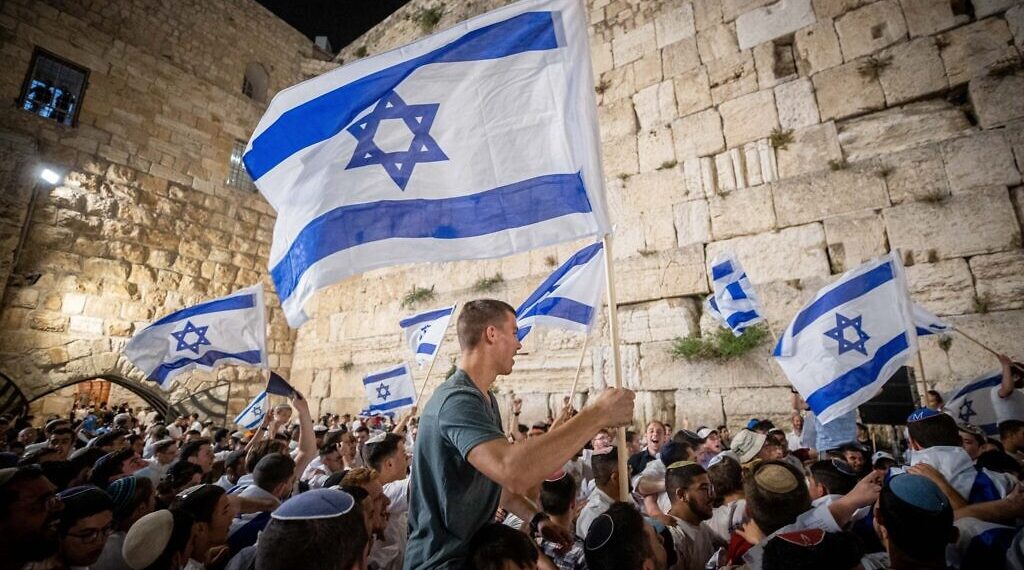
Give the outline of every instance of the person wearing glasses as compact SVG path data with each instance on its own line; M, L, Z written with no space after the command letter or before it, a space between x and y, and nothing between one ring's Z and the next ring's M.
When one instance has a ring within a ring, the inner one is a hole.
M0 570L18 570L30 562L44 560L57 552L59 545L56 527L63 505L56 494L56 488L44 475L38 466L0 469L0 537Z
M59 518L58 531L60 546L56 556L33 567L53 569L87 568L96 562L102 553L107 540L114 528L113 511L113 502L105 491L90 486L81 486L68 489L57 495L65 507Z

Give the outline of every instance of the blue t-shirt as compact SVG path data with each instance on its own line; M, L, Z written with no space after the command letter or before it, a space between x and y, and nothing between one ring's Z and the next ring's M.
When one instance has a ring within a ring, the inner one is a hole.
M469 452L479 444L504 437L498 404L493 395L481 393L463 370L458 369L438 389L427 403L421 415L411 474L408 520L409 534L404 564L405 570L429 570L462 569L469 542L477 530L492 520L500 500L501 487L471 465L467 459Z

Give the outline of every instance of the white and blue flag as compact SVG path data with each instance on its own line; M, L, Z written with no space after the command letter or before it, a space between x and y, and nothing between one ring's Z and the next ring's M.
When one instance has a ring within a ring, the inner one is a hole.
M418 365L429 364L436 356L439 347L443 339L455 310L455 305L444 308L425 312L414 315L400 321L401 327Z
M897 253L890 253L846 273L835 282L819 291L811 302L799 311L776 345L773 355L790 380L822 423L829 422L872 398L917 349L917 337L902 263Z
M230 363L267 368L266 327L262 285L256 285L223 297L198 304L169 314L136 333L124 349L125 356L151 380L157 382L163 390L170 390L172 381L176 376L194 368L212 370L219 365Z
M534 326L543 326L588 333L600 308L605 285L605 268L602 242L597 242L580 250L554 271L522 304L517 310L518 339L522 341Z
M916 328L916 332L917 336L923 336L946 333L954 330L953 326L943 321L933 314L919 305L915 303L912 306L912 314Z
M735 336L740 336L749 327L765 320L760 302L748 278L735 255L730 252L718 256L711 262L711 270L713 285L713 293L706 299L706 305L710 313L720 322L731 330Z
M263 391L255 397L239 415L235 417L234 423L248 429L253 429L259 425L263 420L268 410L267 392Z
M391 412L415 405L416 395L413 377L408 365L402 365L370 374L363 379L364 387L369 404L363 411L367 415Z
M610 231L606 210L585 10L580 0L525 0L460 23L454 27L392 51L363 59L277 93L248 143L243 162L260 191L277 212L269 261L270 272L289 324L295 328L307 319L302 306L319 289L367 270L404 263L494 258Z
M960 421L979 427L989 435L999 436L998 424L1006 420L1024 418L1024 394L1020 389L1016 389L1006 398L1001 398L998 393L1002 380L1002 370L995 370L973 380L960 384L945 395L944 411L952 415Z

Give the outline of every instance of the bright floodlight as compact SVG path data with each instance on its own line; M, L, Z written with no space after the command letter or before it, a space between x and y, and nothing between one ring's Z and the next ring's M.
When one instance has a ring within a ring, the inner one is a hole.
M39 178L49 184L54 185L58 184L61 179L61 175L57 172L49 168L43 168L39 174Z

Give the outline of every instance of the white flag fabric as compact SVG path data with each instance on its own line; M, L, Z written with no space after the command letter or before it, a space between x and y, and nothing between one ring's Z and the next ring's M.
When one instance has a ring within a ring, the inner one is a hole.
M365 377L363 381L369 404L364 410L368 416L376 412L382 413L391 412L415 405L416 394L413 377L408 365L404 364L396 367L376 372Z
M178 375L194 368L213 370L217 365L231 363L267 368L266 326L262 285L256 285L223 297L198 304L169 314L136 333L124 349L125 356L163 389L170 390L173 379Z
M482 15L398 49L358 61L282 91L272 101L248 143L243 162L261 192L277 212L268 266L289 325L296 327L307 319L302 306L316 291L342 279L373 269L402 263L494 258L610 231L605 202L586 15L580 0L526 0Z
M916 335L923 336L950 332L955 328L951 325L946 323L930 312L914 302L912 306L912 314L916 328Z
M823 424L827 423L872 398L917 349L917 339L903 266L897 253L892 253L868 262L844 274L835 282L819 291L812 301L799 311L776 345L773 355L790 380Z
M424 312L404 319L399 322L407 341L415 357L417 364L421 366L428 364L435 358L439 347L455 310L455 305L445 308Z
M517 310L518 339L523 340L534 326L543 326L588 333L600 306L605 287L605 268L602 242L597 242L580 250L554 271L522 304Z
M267 392L263 391L255 397L239 415L235 417L234 423L239 425L247 429L252 429L258 426L263 420L267 412L268 403L267 402Z
M962 422L977 426L990 435L999 436L998 424L1004 420L1024 418L1024 393L1019 389L1015 389L1008 398L1000 398L998 392L1002 379L1002 370L995 370L973 380L960 384L945 395L944 410Z
M740 336L750 326L765 321L760 302L740 263L732 252L718 255L711 263L711 268L714 292L706 299L706 305L713 316L732 331L735 336Z

